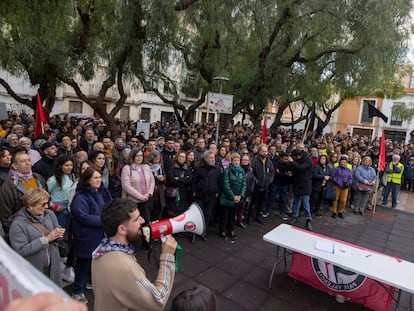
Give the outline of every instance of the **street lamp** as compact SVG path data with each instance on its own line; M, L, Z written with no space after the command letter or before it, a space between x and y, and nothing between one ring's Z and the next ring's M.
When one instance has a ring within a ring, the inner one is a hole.
M220 112L218 112L217 115L217 120L216 133L216 137L215 141L217 146L218 146L219 140L219 128L220 116ZM220 86L219 93L222 94L222 85L223 81L229 81L229 78L225 77L222 77L218 76L220 77L215 77L212 79L220 81Z

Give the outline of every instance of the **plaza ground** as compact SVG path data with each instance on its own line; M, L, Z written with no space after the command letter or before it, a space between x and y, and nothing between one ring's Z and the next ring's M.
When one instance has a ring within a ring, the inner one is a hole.
M172 296L197 284L201 284L213 289L217 296L218 310L234 311L255 310L313 310L317 311L344 310L369 310L360 305L347 302L341 304L336 302L334 297L288 277L284 270L283 265L279 265L270 290L267 286L276 251L276 247L264 242L262 238L264 234L283 222L280 218L274 213L265 219L265 225L254 223L247 229L236 228L237 240L234 244L229 241L221 240L218 236L218 228L214 225L209 228L207 241L197 240L196 244L190 244L188 238L185 234L176 238L183 248L183 254L180 264L180 269L176 276ZM313 220L313 231L409 261L414 262L414 193L400 192L398 209L393 209L379 205L374 213L367 210L364 217L352 214L350 209L346 210L345 219L334 219L330 217L331 212L325 207L322 218ZM148 263L146 253L139 249L137 253L138 260L146 269L149 279L154 280L157 270L154 260ZM399 310L414 310L414 303L410 294L403 292ZM86 293L89 299L89 309L93 311L93 292L87 289ZM297 226L304 227L305 223L303 217ZM71 286L64 288L70 293ZM166 310L169 309L170 300Z

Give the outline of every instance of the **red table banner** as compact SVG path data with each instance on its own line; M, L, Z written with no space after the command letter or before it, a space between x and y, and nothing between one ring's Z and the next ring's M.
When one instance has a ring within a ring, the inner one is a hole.
M299 253L293 255L291 267L289 272L289 276L335 296L340 295L344 297L346 301L362 304L368 308L378 311L389 311L392 306L395 289L391 286L379 283L363 275L359 274L353 272L334 265L323 260L309 257Z

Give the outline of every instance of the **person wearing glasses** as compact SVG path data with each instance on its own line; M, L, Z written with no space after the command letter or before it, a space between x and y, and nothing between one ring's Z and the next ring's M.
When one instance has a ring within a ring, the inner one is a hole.
M20 209L17 213L13 215L10 228L10 243L13 249L40 271L50 278L54 282L61 287L60 259L59 250L56 242L64 236L65 229L60 227L54 212L48 209L50 196L45 190L36 187L28 190L23 197L23 204L25 208Z

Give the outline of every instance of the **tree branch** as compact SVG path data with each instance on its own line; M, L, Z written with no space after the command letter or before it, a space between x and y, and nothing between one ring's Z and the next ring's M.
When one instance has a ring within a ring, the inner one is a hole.
M197 2L199 0L182 0L178 2L177 2L175 6L175 10L178 11L186 10L189 7L193 4Z
M21 97L14 92L10 86L4 79L0 78L0 85L1 85L5 88L7 92L13 99L22 104L32 108L34 109L33 104L32 106L32 101Z

